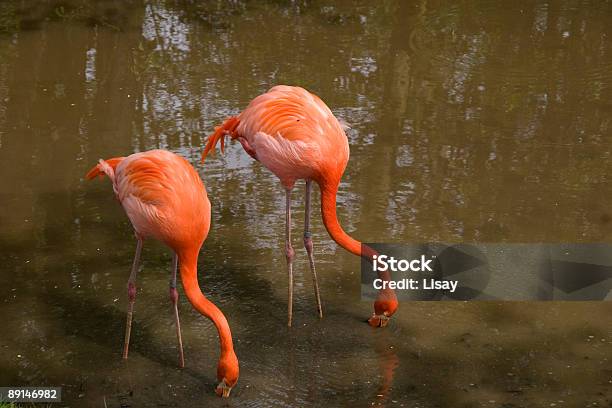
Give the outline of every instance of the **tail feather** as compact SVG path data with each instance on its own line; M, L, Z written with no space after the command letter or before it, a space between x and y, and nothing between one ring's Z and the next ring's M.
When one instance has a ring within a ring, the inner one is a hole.
M117 165L125 159L124 157L118 157L105 160L100 159L98 164L91 169L86 175L86 179L90 180L96 177L102 177L106 175L112 180L114 180L114 175Z
M232 116L224 121L222 125L215 128L214 133L209 136L205 147L202 156L202 162L204 162L209 152L214 152L215 147L220 140L220 149L223 154L225 146L225 137L229 135L233 140L238 136L236 130L240 122L238 116Z

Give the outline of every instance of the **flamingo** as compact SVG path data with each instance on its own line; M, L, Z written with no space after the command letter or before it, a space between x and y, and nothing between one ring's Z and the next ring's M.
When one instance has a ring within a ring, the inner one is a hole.
M154 238L168 245L174 252L169 289L173 309L179 352L179 366L184 368L184 356L177 304L178 294L176 287L177 268L180 264L180 276L186 296L195 309L214 323L219 335L221 352L217 370L218 385L215 390L218 395L228 397L239 376L239 363L233 348L232 336L227 320L221 311L203 295L198 283L197 274L198 254L210 228L210 203L204 186L198 174L186 160L173 153L162 150L153 150L120 157L102 160L86 174L86 179L92 179L98 176L108 176L112 183L114 192L132 223L137 241L136 250L128 282L128 307L123 354L123 358L127 359L131 331L132 317L136 294L136 279L144 238Z
M278 85L252 100L246 109L238 115L228 118L209 136L202 157L203 162L220 140L220 148L223 153L226 136L239 141L246 152L254 159L260 162L279 178L285 190L286 200L285 229L285 251L288 274L288 327L292 325L293 279L293 262L295 255L291 242L291 194L296 180L305 179L305 215L303 241L309 260L319 318L323 317L318 281L314 260L312 235L310 229L310 215L312 180L318 183L321 193L321 210L323 222L331 238L346 250L371 262L373 255L377 254L374 250L349 236L340 226L336 212L336 194L349 158L349 145L343 127L328 107L319 97L300 87ZM384 327L399 305L393 289L386 289L379 292L374 305L374 312L367 322L374 327ZM389 278L387 273L383 278Z

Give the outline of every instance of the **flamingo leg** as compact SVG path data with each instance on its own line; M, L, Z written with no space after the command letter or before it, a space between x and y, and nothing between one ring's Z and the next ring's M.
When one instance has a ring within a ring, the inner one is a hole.
M178 292L176 288L176 281L178 266L178 256L175 252L173 259L173 269L171 279L169 285L169 292L173 307L175 324L178 344L179 354L179 367L183 369L185 365L184 360L184 356L180 323L178 311Z
M313 277L313 283L317 305L317 310L320 318L323 317L318 280L315 267L312 235L310 229L311 196L312 180L306 180L305 197L305 218L304 241L304 246L308 255L310 267Z
M123 359L128 359L128 353L131 330L133 312L136 294L136 287L135 283L139 266L143 242L141 238L137 236L137 243L136 250L130 275L128 281L128 309L127 314L125 334L123 355Z
M293 293L293 261L295 252L291 244L291 188L286 188L286 240L285 244L286 256L288 271L288 327L291 327L292 323L292 315Z

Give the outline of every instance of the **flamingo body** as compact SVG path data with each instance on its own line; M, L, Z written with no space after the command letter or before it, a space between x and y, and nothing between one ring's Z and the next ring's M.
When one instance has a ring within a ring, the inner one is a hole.
M103 165L103 170L113 182L113 189L138 235L144 238L153 238L162 242L174 249L192 246L200 247L208 235L210 224L210 202L203 184L198 174L186 160L163 149L132 154L118 163L113 174L112 167Z
M297 179L310 179L319 180L323 177L330 177L330 172L343 174L349 158L349 149L346 135L339 122L324 102L318 97L302 88L279 85L269 91L255 98L239 116L240 123L236 129L237 133L243 136L255 153L258 160L278 177L285 187L292 187Z
M90 170L86 177L91 179L97 176L107 175L112 182L114 191L132 224L138 240L137 250L128 286L129 307L124 354L125 359L127 356L131 326L131 316L136 293L135 282L142 241L147 238L154 238L166 244L175 252L174 274L170 287L170 296L174 306L180 352L180 366L184 365L177 307L176 270L179 263L181 280L187 297L196 310L213 321L219 333L221 348L221 354L217 369L217 376L220 383L216 390L219 395L228 396L239 375L238 361L234 351L230 329L226 319L222 312L201 293L197 277L197 260L200 249L209 232L210 222L210 203L204 186L197 172L186 160L170 152L162 150L154 150L106 160L100 160L99 164Z

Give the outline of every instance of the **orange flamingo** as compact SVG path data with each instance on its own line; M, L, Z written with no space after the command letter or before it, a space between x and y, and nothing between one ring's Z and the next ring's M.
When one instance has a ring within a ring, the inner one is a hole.
M336 194L349 157L349 145L343 128L326 104L315 95L302 88L280 85L253 99L248 107L237 116L229 118L209 137L203 153L203 161L209 152L213 151L218 141L223 152L226 135L238 140L249 155L259 161L279 178L286 191L286 214L285 249L288 268L288 327L292 324L293 278L292 264L295 253L291 244L291 193L297 179L306 179L304 244L309 260L319 317L323 316L313 252L313 243L310 230L310 194L313 180L317 182L321 191L321 211L324 224L331 237L341 246L352 253L370 260L377 253L345 233L338 221L336 211ZM374 327L384 327L399 305L393 290L386 289L379 292L372 317L367 321Z
M153 150L101 161L87 173L86 178L91 179L106 174L112 182L114 192L124 209L134 228L137 241L136 251L128 283L128 307L123 357L127 359L130 338L132 317L136 293L135 283L144 239L150 237L163 242L174 251L172 275L170 281L170 296L173 307L179 351L179 365L184 368L184 359L177 303L176 277L179 264L181 279L186 296L195 309L213 322L220 336L221 355L218 363L217 376L220 382L215 393L227 398L239 375L239 365L234 349L229 325L223 313L202 294L197 278L197 262L199 251L208 233L210 225L210 205L205 188L198 174L186 160L172 153L162 150Z

